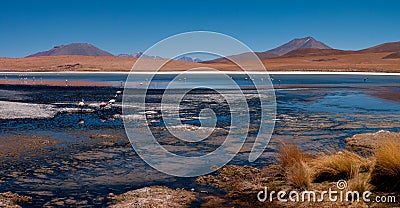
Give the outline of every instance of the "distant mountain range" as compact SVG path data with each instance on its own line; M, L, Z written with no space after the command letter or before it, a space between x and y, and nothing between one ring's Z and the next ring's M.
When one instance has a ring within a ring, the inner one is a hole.
M126 58L138 58L143 57L141 58L156 59L165 59L159 56L151 56L143 54L143 52L137 52L133 54L121 54L117 55L117 57Z
M276 48L262 52L255 52L259 59L281 58L316 56L341 55L359 53L370 53L389 52L393 52L382 59L389 59L400 58L400 42L386 43L365 49L353 51L354 50L341 50L332 48L322 42L317 40L312 37L306 37L304 38L296 38ZM72 43L72 44L56 46L51 50L40 52L27 56L27 57L50 56L75 55L84 56L114 56L114 55L106 51L100 49L88 43ZM219 63L230 62L226 57L205 61L202 62L200 59L187 56L182 56L175 59L186 62ZM138 57L153 59L165 59L158 56L148 56L143 54L143 52L138 52L133 54L120 54L115 57L128 58L140 58ZM252 58L252 53L244 53L230 56L227 58L233 58L236 60L248 60Z
M138 58L143 57L141 58L156 59L166 59L158 56L151 56L143 54L143 52L136 52L138 53L130 54L121 54L117 55L117 57L126 58ZM203 60L199 60L201 59L185 56L181 56L174 60L178 60L188 62L200 62Z
M195 58L187 56L183 56L176 59L177 60L188 62L202 62L202 60L198 58Z
M143 52L136 52L138 53L130 54L121 54L117 55L117 57L126 58L138 58L142 56L143 54Z

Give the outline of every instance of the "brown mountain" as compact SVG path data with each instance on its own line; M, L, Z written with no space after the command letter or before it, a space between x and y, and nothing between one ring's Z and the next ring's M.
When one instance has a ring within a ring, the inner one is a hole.
M50 50L42 52L40 52L27 56L27 57L48 56L56 56L69 55L90 56L113 56L111 53L107 52L87 43L72 43L72 44L56 46Z
M323 43L319 41L318 41L312 37L307 37L303 38L297 38L290 41L281 46L278 47L267 51L278 55L279 56L283 55L291 51L301 48L307 48L326 49L330 49L332 48Z
M309 36L310 37L301 38L297 38L290 41L276 48L263 52L255 52L255 53L261 60L269 58L272 58L284 55L285 54L294 50L305 48L320 49L333 49L331 48L325 44ZM252 56L249 55L249 53L242 53L244 54L233 55L229 57L233 57L237 60L246 60L251 59ZM204 63L219 63L230 62L225 58L220 58L212 60L203 62Z
M375 46L361 50L358 51L360 52L367 53L371 53L388 52L400 52L400 42L388 42L390 43L385 43Z
M285 58L296 57L322 56L337 55L357 54L370 53L385 53L392 52L392 53L384 57L383 58L383 59L387 59L400 58L400 42L389 42L391 43L386 43L360 50L355 51L349 50L328 49L308 48L301 48L294 50L291 51L279 57Z

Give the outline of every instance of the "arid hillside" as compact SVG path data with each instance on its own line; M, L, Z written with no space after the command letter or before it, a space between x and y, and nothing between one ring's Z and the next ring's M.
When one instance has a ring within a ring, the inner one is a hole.
M364 53L356 52L352 53L346 52L334 51L330 49L322 50L325 55L321 55L315 51L310 52L307 48L308 53L304 55L300 55L294 52L288 57L284 56L264 59L262 61L267 70L272 71L339 71L343 72L347 71L374 72L396 72L400 73L400 58L397 56L391 56L394 52ZM138 58L126 58L107 56L44 56L42 57L16 58L0 58L0 72L7 72L15 71L20 72L61 72L65 71L108 72L129 72ZM196 63L173 60L171 60L159 71L182 71L190 69L201 68L197 70L207 70L207 68L212 68L225 71L238 71L242 69L231 62L215 63ZM252 71L258 71L259 69L254 67L256 62L243 60L240 65L248 67ZM166 61L161 59L144 59L148 64L149 68L156 63ZM147 67L139 71L150 71Z
M50 50L37 53L24 58L0 58L0 72L72 72L76 71L85 72L129 72L140 56L145 64L137 70L140 71L167 71L206 70L215 69L225 71L241 71L243 67L248 71L260 71L259 60L254 60L254 56L250 53L243 53L201 62L192 57L187 57L176 60L169 60L161 57L144 55L144 53L126 54L115 56L90 44L84 43L76 43L65 45L57 46ZM267 70L272 71L310 71L333 72L395 72L400 73L400 42L393 42L385 43L360 50L344 50L334 49L319 41L310 36L303 38L296 38L276 48L262 52L255 52L255 54L262 62ZM163 64L162 69L155 69L159 64ZM240 66L232 62L232 60L239 61Z

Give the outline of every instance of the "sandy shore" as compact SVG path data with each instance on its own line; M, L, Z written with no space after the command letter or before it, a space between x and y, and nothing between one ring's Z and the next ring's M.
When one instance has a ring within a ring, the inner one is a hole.
M379 92L371 93L371 95L384 99L393 101L398 102L400 102L400 92L396 91L397 92L393 91L383 91Z

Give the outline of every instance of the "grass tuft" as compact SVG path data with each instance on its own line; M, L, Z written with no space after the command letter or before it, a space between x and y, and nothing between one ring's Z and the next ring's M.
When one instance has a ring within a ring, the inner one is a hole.
M280 167L283 173L290 184L297 188L305 190L309 188L311 184L311 171L309 167L305 162L310 159L297 147L298 146L293 144L281 143L280 147L279 145L278 157L277 159Z
M336 181L342 179L347 180L353 178L357 173L362 172L366 172L370 169L370 165L371 165L369 160L360 156L356 153L345 150L345 151L330 155L326 155L314 160L313 163L313 167L315 171L314 177L316 182L327 181Z
M371 174L371 183L381 190L388 191L400 191L400 145L398 141L388 140L390 139L386 139L379 142L379 143L375 150L375 155L376 159L374 167Z
M354 175L354 177L350 180L348 182L348 186L349 190L353 191L357 191L358 193L362 193L366 191L370 191L374 189L374 186L373 186L369 183L370 179L370 173L358 173Z
M297 145L293 144L281 143L278 150L278 158L277 156L278 163L282 170L284 171L295 164L300 162L302 161L306 161L306 155L299 149Z
M296 188L303 190L307 190L310 188L311 184L311 169L305 162L301 161L294 164L290 167L288 169L286 172L286 176L288 181Z

